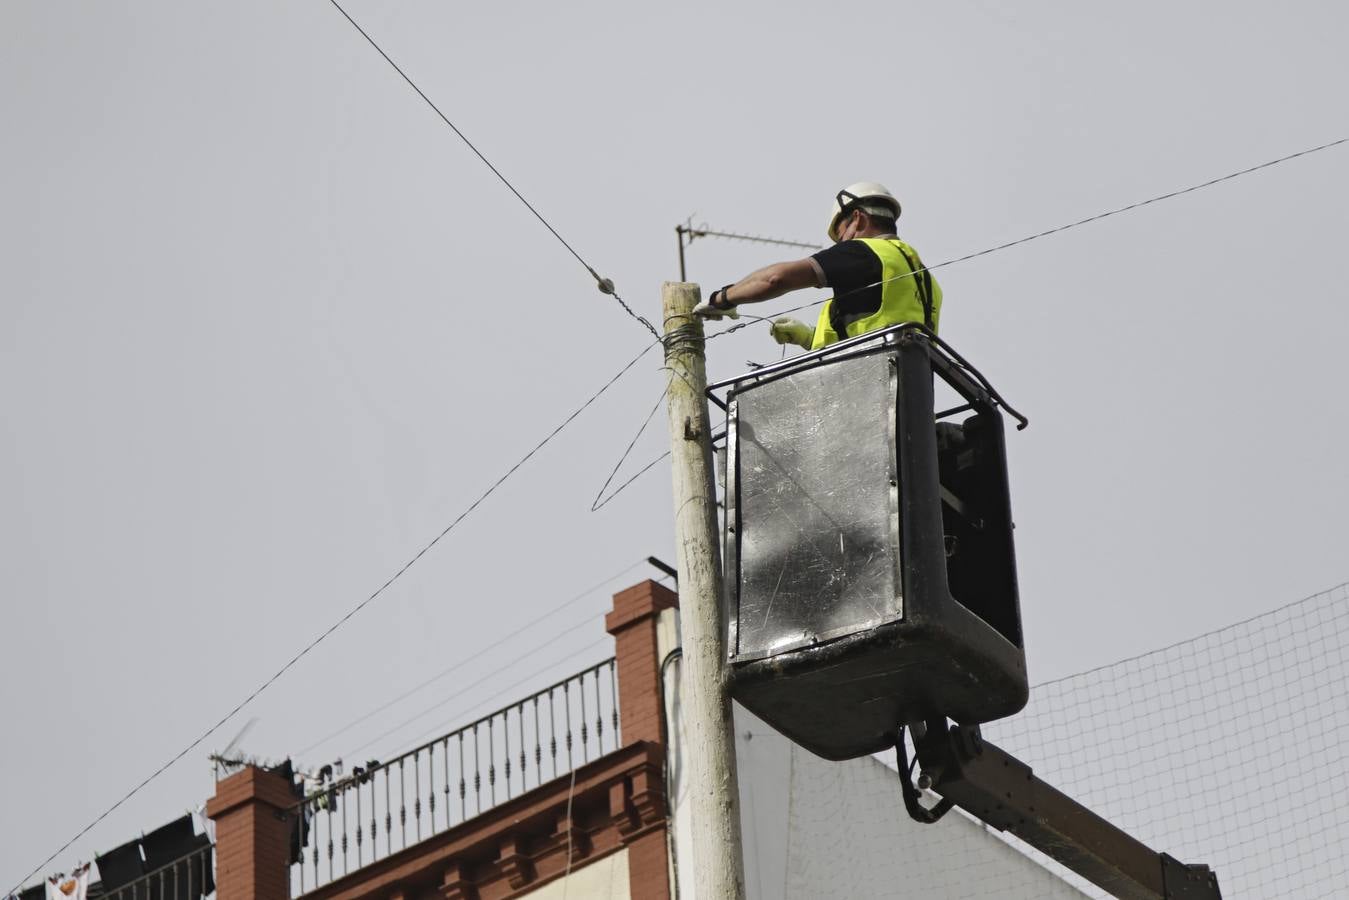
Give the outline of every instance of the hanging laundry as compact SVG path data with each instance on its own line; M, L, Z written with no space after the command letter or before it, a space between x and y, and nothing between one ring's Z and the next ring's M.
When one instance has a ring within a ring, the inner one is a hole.
M192 812L196 828L207 837L209 843L215 844L215 822L206 813L206 802L202 801Z
M337 812L337 792L329 786L339 781L342 773L342 762L339 758L335 763L324 765L315 773L300 772L305 796L312 798L312 807L313 811L324 810L330 812Z
M68 875L61 875L50 878L47 883L47 900L87 900L89 864L87 863L75 869Z

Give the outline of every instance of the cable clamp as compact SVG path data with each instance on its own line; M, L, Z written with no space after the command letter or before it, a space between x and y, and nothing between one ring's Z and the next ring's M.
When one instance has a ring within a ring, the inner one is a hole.
M602 277L596 272L594 268L587 266L588 271L596 281L598 289L604 294L615 295L616 291L614 283L611 279Z

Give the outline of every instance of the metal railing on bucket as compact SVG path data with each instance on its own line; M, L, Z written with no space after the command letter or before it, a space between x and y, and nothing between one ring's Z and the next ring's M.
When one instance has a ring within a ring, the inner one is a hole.
M610 658L395 758L359 768L309 795L292 809L296 829L292 837L292 892L297 896L460 824L620 747L615 659Z

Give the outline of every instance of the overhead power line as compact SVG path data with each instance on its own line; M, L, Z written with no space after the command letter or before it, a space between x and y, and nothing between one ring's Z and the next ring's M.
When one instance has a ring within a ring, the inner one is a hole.
M899 280L987 255L1136 209L1196 191L1302 157L1349 143L1348 137L1299 151L1193 185L1100 213L991 247L878 281L850 291L781 311L778 315L799 311ZM708 340L734 332L766 319L758 317L755 321L740 323L710 336Z
M617 489L608 497L604 497L604 492L613 480L667 396L668 386L661 394L601 487L592 503L591 512L596 512L605 505L636 477L631 478ZM668 450L664 455L645 468L649 468L669 454ZM647 469L643 469L638 476Z
M787 309L775 314L781 316L822 305L832 299L841 299L871 288L987 255L1116 215L1196 191L1301 157L1349 143L1348 137L1296 152L1193 185L1097 214L1023 237L872 283L850 291ZM593 512L610 502L640 477L669 455L668 451L644 466L601 501L598 496L592 507ZM725 336L761 322L771 322L773 317L749 316L750 321L739 322L721 331L708 336L708 340ZM601 495L628 456L636 442L635 437L601 490ZM772 239L753 239L771 243L791 243ZM685 226L679 226L682 235ZM727 235L750 239L739 235Z
M134 787L27 874L7 893L15 893L32 877L79 839L212 735L279 679L311 651L358 613L381 595L494 493L527 462L549 443L630 370L660 341L649 344L574 411L567 416L540 441L526 453L428 543L372 593L353 607L310 642L214 724Z
M359 603L297 653L275 673L207 730L157 769L45 859L11 888L10 893L17 892L25 882L132 797L207 739L283 675L319 644L385 591L526 463L592 404L662 340L651 324L622 305L657 337L656 341L648 345L603 386L512 466L466 509L372 594ZM1125 212L1186 194L1301 157L1348 143L1348 137L1293 153L1200 183L1082 219L868 285L858 291L983 256ZM463 135L371 40L370 42L457 133ZM729 334L755 323L746 321L709 336L708 340ZM788 309L783 313L799 311L827 302L828 298ZM334 0L330 0L356 28L361 29ZM609 500L634 480L635 476L604 500ZM657 459L643 469L638 475L655 465ZM599 276L587 265L587 270L600 281ZM529 205L512 187L514 193ZM491 167L484 156L477 154Z
M537 678L544 673L576 657L599 648L611 638L605 636L565 655L535 670L514 682L499 688L492 694L483 698L467 709L478 709L490 702ZM349 752L346 756L352 759L377 742L438 709L473 687L486 681L501 669L482 678L408 720L386 731ZM445 730L450 722L463 720L466 709L413 738L409 743L416 743ZM585 625L593 624L593 619L582 623L558 635L572 632ZM551 641L531 650L529 657L553 643Z
M620 485L610 494L601 501L596 502L591 511L596 512L607 504L648 471L671 455L671 451L667 450L658 457L654 459L640 469Z
M645 327L657 340L661 336L648 320L634 312L618 293L612 280L601 276L574 248L538 210L501 172L382 48L347 12L336 0L328 0L342 15L389 64L463 142L590 274L601 292L613 296L626 313Z
M516 629L423 681L314 742L296 753L297 758L303 756L435 683L515 639L530 629L547 621L559 612L592 595L597 590L639 567L648 564L648 560L643 559L628 566L556 605L524 626ZM501 667L488 674L493 676L508 667ZM523 654L527 656L535 651L531 650ZM551 639L557 638L555 633Z

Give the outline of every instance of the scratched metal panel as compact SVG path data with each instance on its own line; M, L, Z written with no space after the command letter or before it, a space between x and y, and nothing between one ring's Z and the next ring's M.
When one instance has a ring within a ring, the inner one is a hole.
M888 352L823 365L736 392L736 503L739 576L734 655L739 659L756 658L867 629L899 618L897 507L894 448L895 375Z

